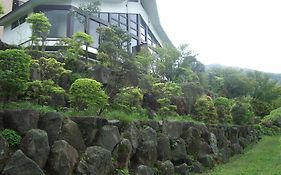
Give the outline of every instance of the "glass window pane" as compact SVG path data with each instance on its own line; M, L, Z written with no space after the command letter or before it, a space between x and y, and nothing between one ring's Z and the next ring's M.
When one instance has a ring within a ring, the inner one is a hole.
M130 21L137 23L137 15L135 14L131 14L129 15Z
M116 19L114 20L118 21L118 14L117 13L114 13L110 14L111 19Z
M108 22L108 13L100 13L100 18L105 21Z
M137 24L132 22L130 23L130 27L136 30L137 30Z
M73 33L80 32L85 32L85 29L86 17L80 14L76 13L73 15Z
M99 44L99 32L98 34L97 30L99 27L99 23L95 21L91 20L90 19L89 26L89 33L92 37L94 42L93 45L93 47L98 48Z
M120 13L120 22L124 24L127 24L127 16L125 15L121 15Z
M120 27L125 31L127 31L127 25L121 24L120 22Z
M137 30L131 28L130 33L137 36L138 34L137 35Z
M52 10L44 12L48 18L50 22L52 25L50 32L49 37L66 37L67 35L67 19L68 11L66 10Z

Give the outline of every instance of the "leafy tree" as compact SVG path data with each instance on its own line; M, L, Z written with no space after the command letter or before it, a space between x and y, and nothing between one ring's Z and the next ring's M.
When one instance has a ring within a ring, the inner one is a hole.
M32 34L31 38L32 44L38 47L40 42L41 42L42 51L46 50L45 49L45 45L44 44L49 34L51 27L51 25L48 19L45 15L44 13L33 13L32 15L27 18L27 22L31 24Z
M153 95L156 97L157 101L160 105L160 109L158 111L159 114L164 116L171 115L177 115L176 111L177 109L178 108L174 105L172 105L171 100L172 97L176 97L182 95L182 90L180 86L178 84L170 82L166 82L164 83L157 83L153 84L152 91Z
M87 62L88 56L88 48L93 42L93 38L89 35L83 32L77 32L70 38L62 38L58 44L59 46L63 46L64 48L59 51L63 56L65 64L68 69L75 70L75 62L76 62L78 58L85 56ZM86 48L86 52L84 51L83 46L87 47Z
M131 40L131 36L120 28L118 27L113 26L109 27L102 27L98 29L98 31L100 35L100 39L99 52L97 57L101 63L107 67L117 69L122 69L122 64L129 61L130 57L130 55L128 51L128 47Z
M96 80L85 78L80 78L82 79L77 79L71 86L70 90L69 95L71 106L78 110L92 109L96 111L100 110L99 113L108 103L108 97L102 89L102 84L96 81Z
M219 97L214 100L214 105L216 108L219 123L230 123L232 122L232 118L230 112L232 104L232 101L230 99L223 97Z
M51 99L52 94L65 94L65 93L64 89L60 87L51 80L45 80L39 81L41 80L35 80L37 81L29 82L27 83L28 87L26 91L26 95L28 100L32 100L41 105L44 105L48 103Z
M202 121L208 123L217 123L218 121L216 107L215 109L214 103L211 97L205 95L196 100L195 107L195 119L199 121Z
M21 94L26 88L26 84L29 79L30 65L31 58L22 50L13 49L9 49L4 51L0 51L0 92L1 96L5 98L5 102L9 101L11 97L17 97L17 95Z
M62 75L71 73L71 71L64 68L65 64L65 63L60 62L53 58L43 58L43 57L38 60L32 60L31 68L39 70L41 77L42 80L52 80L56 83L58 83L59 79Z
M245 97L243 98L237 99L233 106L232 105L231 113L234 125L235 124L242 125L251 124L253 121L254 114L253 113L252 108L250 104L251 97Z
M114 97L114 105L117 109L121 109L128 112L137 112L141 111L142 107L141 107L143 100L143 95L141 89L136 87L125 87L127 88L122 88L118 94Z

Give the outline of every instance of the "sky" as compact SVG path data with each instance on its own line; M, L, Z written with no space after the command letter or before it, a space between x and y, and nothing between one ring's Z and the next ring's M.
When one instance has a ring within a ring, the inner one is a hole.
M175 46L183 44L189 44L189 48L200 55L196 58L206 65L213 64L219 64L229 66L254 69L266 72L281 73L281 0L171 0L157 0L158 10L160 19L162 26Z

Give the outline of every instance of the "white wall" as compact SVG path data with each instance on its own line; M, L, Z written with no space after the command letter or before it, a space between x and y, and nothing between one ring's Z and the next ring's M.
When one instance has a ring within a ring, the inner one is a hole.
M12 24L5 26L3 36L3 42L5 42L9 44L13 44L18 45L24 42L29 40L32 33L31 29L28 23L26 22L18 26L12 30L11 29L11 25Z

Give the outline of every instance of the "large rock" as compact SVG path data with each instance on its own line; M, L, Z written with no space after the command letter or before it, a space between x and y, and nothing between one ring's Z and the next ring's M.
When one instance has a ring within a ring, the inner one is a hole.
M35 162L26 156L24 154L21 150L19 150L15 152L7 163L2 173L4 175L44 175L43 171L40 168Z
M39 129L33 129L29 131L28 131L24 138L22 139L21 146L20 146L22 151L30 158L38 164L40 168L44 168L45 165L48 159L48 157L50 149L48 139L48 137L47 132Z
M85 152L80 161L77 168L77 175L111 175L111 174L113 171L113 167L111 159L111 153L107 150L101 147L95 146L91 147L88 147Z
M183 132L184 123L179 121L164 121L163 124L162 129L164 134L167 134L170 138L175 139L179 139Z
M243 153L243 148L241 147L239 143L234 143L236 144L231 145L232 155L239 154Z
M0 111L0 130L3 130L4 128L4 113L5 115L4 111Z
M65 118L63 122L63 124L60 135L59 134L59 138L60 140L64 140L66 141L76 149L79 151L84 151L86 148L82 135L77 124L68 118Z
M96 137L97 131L103 126L108 124L108 122L106 119L93 117L71 117L71 120L78 124L78 125L83 136L83 138L85 142L86 146L92 146Z
M165 161L165 160L169 160L171 157L171 153L170 140L168 136L164 134L160 133L157 136L157 150L158 160Z
M173 163L169 160L168 160L164 162L159 162L157 163L158 173L162 175L173 175L175 174L174 167Z
M28 110L24 109L22 110L5 110L4 113L4 122L5 128L9 128L14 130L18 132L22 135L23 135L31 129L33 129L37 128L38 124L39 117L39 113L38 112L33 110Z
M136 153L137 159L139 164L148 165L148 166L152 166L156 163L157 159L157 135L156 131L149 127L144 128L146 129L141 130L140 137L139 146Z
M199 157L198 161L201 163L202 163L202 165L209 168L213 168L215 164L215 162L212 156L210 155L206 155Z
M121 138L118 128L119 127L107 125L105 126L104 126L99 130L98 135L96 140L96 144L112 152L115 146L120 142Z
M137 170L136 175L155 175L155 174L152 168L149 167L144 165L139 165L141 166L138 166Z
M60 140L55 142L54 143L51 150L48 162L48 172L51 174L68 175L72 175L73 173L74 168L78 160L79 156L77 150L65 141L64 140Z
M48 135L49 143L51 145L57 140L59 135L61 131L62 126L64 117L62 114L53 112L49 112L40 117L39 124L39 128L46 131Z
M0 172L2 171L6 162L8 158L9 149L9 145L5 138L1 135L0 136Z
M197 158L200 150L199 151L199 146L201 142L201 134L200 130L194 127L191 127L184 131L182 138L184 139L184 140L186 144L187 153L195 158Z
M138 128L137 128L135 123L130 123L127 129L122 133L122 137L127 139L131 142L132 148L133 153L135 153L137 148L138 148L139 144L139 132L140 132Z
M189 168L187 164L185 163L174 167L175 169L175 173L179 175L188 175L189 173Z
M120 169L128 169L129 164L131 156L132 156L132 146L129 140L125 139L122 139L121 141L116 147L113 154L116 161L116 163L115 167L116 167Z

